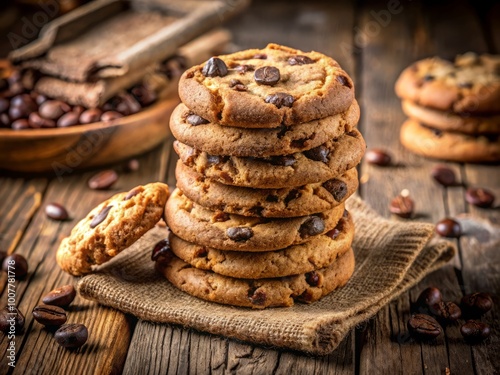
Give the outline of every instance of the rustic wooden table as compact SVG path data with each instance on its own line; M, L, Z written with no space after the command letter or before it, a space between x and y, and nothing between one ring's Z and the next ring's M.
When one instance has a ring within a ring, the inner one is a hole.
M328 356L318 357L253 345L165 324L152 324L82 299L78 297L70 309L72 322L85 322L91 334L88 343L78 351L70 352L55 345L50 334L32 319L30 312L44 294L55 287L68 283L75 283L75 279L59 270L55 262L55 251L61 239L69 233L73 225L100 201L117 191L125 191L136 185L159 180L174 185L175 156L171 139L160 147L140 157L141 170L131 173L123 173L112 191L91 191L85 182L96 170L63 175L63 179L0 174L0 249L25 255L31 270L26 278L16 283L17 304L27 317L25 330L16 337L16 368L7 367L8 339L0 334L0 373L94 374L207 374L211 373L260 374L500 374L500 254L499 249L482 245L473 235L465 235L457 242L459 253L449 265L425 278L419 285L385 307L374 317L352 331L335 352ZM462 1L444 2L389 1L379 2L362 1L356 3L311 0L306 2L272 1L255 1L247 11L227 25L234 34L234 42L241 48L261 47L272 41L305 50L318 50L336 58L354 79L362 113L359 126L369 146L389 149L397 163L394 167L381 168L362 163L359 168L362 180L360 195L382 215L388 217L387 205L390 199L405 188L410 190L416 201L419 220L435 222L444 217L467 213L476 218L500 222L500 209L479 209L468 204L464 199L465 186L481 186L492 190L500 198L500 170L499 166L445 163L455 170L464 185L445 189L437 186L428 175L435 162L410 154L398 142L398 131L404 117L392 87L401 70L413 61L431 55L438 55L449 58L466 51L498 53L500 48L500 4ZM486 291L494 294L495 308L482 318L492 326L492 336L483 344L472 346L464 344L457 325L446 328L445 335L430 343L420 343L408 338L406 326L411 303L422 289L430 285L440 285L446 299L459 300L465 292ZM43 207L53 201L65 204L75 221L56 222L46 218ZM6 278L3 273L0 280L0 304L7 304Z

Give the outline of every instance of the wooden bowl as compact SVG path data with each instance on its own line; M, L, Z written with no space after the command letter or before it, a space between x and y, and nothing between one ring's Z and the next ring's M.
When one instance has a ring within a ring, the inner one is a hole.
M158 102L136 114L123 117L112 121L81 125L64 128L15 130L7 129L0 129L0 169L22 172L54 172L58 177L74 170L98 166L115 162L140 154L153 148L163 141L170 134L169 127L169 118L172 111L179 102L176 91L171 89L162 94Z

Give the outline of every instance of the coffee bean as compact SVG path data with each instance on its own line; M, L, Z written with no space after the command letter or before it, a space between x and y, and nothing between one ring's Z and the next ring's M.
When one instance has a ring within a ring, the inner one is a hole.
M300 227L299 230L300 235L304 238L305 237L317 235L321 233L325 230L325 224L323 219L317 216L311 216L304 221Z
M266 66L257 69L254 73L254 80L259 84L265 85L272 86L279 82L280 78L280 70L275 67L270 66Z
M76 105L72 108L71 112L77 114L79 117L86 109L86 108L80 105Z
M443 320L448 321L455 321L459 319L462 315L461 310L454 302L450 302L441 301L432 306L432 311L434 315Z
M448 218L445 218L437 223L436 226L436 232L443 237L456 238L460 237L462 233L460 224L456 221L452 219Z
M315 61L310 58L306 56L300 55L295 55L297 56L293 56L288 59L288 63L291 65L300 65L311 64L315 62Z
M277 93L269 95L265 98L265 102L268 103L275 105L277 108L286 107L292 107L292 106L294 102L294 97L286 93L280 92Z
M7 128L11 127L11 122L9 117L8 114L4 113L0 114L0 127L4 127Z
M20 279L27 275L28 271L28 265L27 261L24 256L15 253L5 257L2 264L2 269L6 272L8 277L12 277L12 273L15 279Z
M232 240L236 242L244 242L248 240L253 237L254 234L252 228L248 227L231 227L226 230L226 232L227 236Z
M20 334L24 326L25 322L25 317L16 307L9 305L0 310L0 331L7 335L9 333ZM14 320L14 326L11 325L12 317Z
M493 302L491 296L487 293L479 292L466 295L461 299L462 306L466 313L476 316L479 316L489 311L493 306Z
M138 171L140 167L140 163L139 160L135 159L131 159L127 161L123 167L125 172L133 172Z
M124 198L124 200L128 200L144 191L144 187L140 186L138 186L130 190Z
M410 332L414 335L422 339L431 339L436 337L440 334L442 330L438 322L432 317L428 315L424 314L414 314L408 321L407 325Z
M66 113L59 118L57 122L57 126L60 127L66 127L76 125L79 123L79 118L80 114L74 111L69 111L71 112Z
M85 325L81 324L74 324L67 324L63 325L55 332L54 337L58 344L65 348L72 349L78 348L85 344L88 339L88 330Z
M44 325L49 326L60 326L66 322L67 318L65 310L58 306L48 305L39 305L33 308L32 314L35 320Z
M371 149L366 152L365 156L365 160L370 164L376 165L379 166L387 166L391 164L391 157L388 153L381 149Z
M490 191L486 189L482 188L469 188L466 190L465 197L467 202L478 207L485 208L491 207L493 204L495 199L495 195Z
M319 285L320 281L320 277L318 273L314 271L307 273L305 275L306 282L311 286L315 287Z
M113 206L111 205L112 206L107 206L102 209L92 220L89 226L93 229L94 228L105 220L109 213L109 212Z
M0 92L4 92L4 91L8 90L9 86L9 83L7 79L2 77L0 77Z
M442 301L442 297L441 293L439 289L435 287L429 287L427 288L421 292L416 302L417 305L424 308L429 309L433 306L441 302Z
M279 156L274 156L266 158L263 158L262 160L276 166L290 166L294 165L297 161L293 155L277 155Z
M13 130L20 130L29 129L30 127L28 120L24 119L20 119L15 121L13 121L11 126Z
M9 110L8 109L10 105L10 104L9 100L0 97L0 113L4 113Z
M106 122L112 121L119 118L122 118L123 116L122 114L116 111L107 111L103 113L102 114L100 118L101 121Z
M141 110L141 106L139 102L135 98L135 97L130 94L126 93L122 93L117 95L118 101L115 108L117 112L121 114L126 116L137 113ZM105 120L101 118L102 121L107 121Z
M345 198L348 192L348 188L346 183L343 181L336 179L332 179L323 183L322 186L332 195L335 200L335 201L340 202Z
M69 215L65 207L57 203L49 203L45 208L45 212L48 217L54 220L56 220L63 221L68 219Z
M143 84L141 84L136 86L131 89L131 93L142 106L145 107L152 104L153 103L157 100L157 95L155 91L148 86Z
M34 129L43 128L55 128L56 124L53 120L44 118L40 116L41 115L37 112L32 112L29 116L28 121L31 128L36 128Z
M461 326L460 331L462 335L467 341L474 342L479 342L489 337L491 332L489 325L476 320L469 320Z
M326 146L322 145L303 152L304 155L308 158L315 161L320 161L326 164L329 160L328 156L329 156L330 151Z
M7 255L7 253L5 251L1 250L0 251L0 263L3 263L3 261Z
M186 121L190 124L194 126L196 126L209 123L209 121L195 114L191 114L186 117Z
M35 94L34 99L37 105L39 106L46 102L48 99L47 97L41 94L36 93L32 92L32 94Z
M352 88L353 86L351 82L347 77L341 75L336 77L337 81L343 85L344 86L349 87L347 88Z
M169 239L168 237L164 239L157 242L153 248L151 258L152 261L156 261L160 256L164 255L168 252L170 251L170 246Z
M100 120L102 112L99 108L91 108L93 109L88 109L84 111L80 114L79 121L80 124L86 124L98 122Z
M202 70L202 74L206 77L223 77L227 75L228 71L227 67L224 61L219 58L215 57L211 57L204 66Z
M23 94L15 96L11 99L9 111L9 116L12 121L22 118L28 118L30 113L37 110L37 106L31 97L27 94Z
M70 111L71 109L68 104L58 100L48 100L41 104L38 111L42 117L53 120L57 120L65 113Z
M42 303L49 305L53 305L61 307L65 307L69 306L76 296L76 291L73 285L65 285L51 291L42 298Z
M431 172L431 176L435 179L434 180L440 184L445 187L453 186L457 185L457 181L456 179L455 172L451 169L445 166L442 166L438 165L433 168Z
M414 202L408 195L404 194L400 194L392 199L390 203L389 208L390 212L402 218L409 218L412 216L414 209Z
M252 304L259 305L264 305L266 301L267 297L265 292L256 288L250 288L247 294L249 299Z
M113 170L104 170L94 175L88 180L88 184L89 188L96 190L104 190L108 189L117 182L118 178L118 174Z

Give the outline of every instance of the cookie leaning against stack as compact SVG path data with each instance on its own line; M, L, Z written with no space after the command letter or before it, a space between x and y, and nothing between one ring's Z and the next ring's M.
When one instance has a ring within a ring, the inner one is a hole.
M346 283L354 270L354 256L351 247L355 227L349 214L344 208L344 202L358 187L356 167L364 154L365 142L355 127L359 118L359 106L355 100L352 80L333 59L316 52L307 53L270 43L264 50L250 50L212 58L204 64L188 69L180 79L179 92L182 102L171 115L170 127L176 139L174 147L180 158L176 166L177 187L166 204L165 219L171 231L170 250L157 259L157 269L176 287L199 298L224 304L257 308L293 305L295 301L312 302Z
M461 162L494 162L500 160L500 55L477 55L470 52L456 57L454 63L436 57L418 61L403 71L397 81L395 88L397 95L403 100L402 104L403 110L410 119L405 122L401 129L401 142L408 149L423 156Z

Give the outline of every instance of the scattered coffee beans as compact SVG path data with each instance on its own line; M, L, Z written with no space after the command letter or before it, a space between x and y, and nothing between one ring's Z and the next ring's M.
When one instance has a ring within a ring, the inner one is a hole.
M18 254L12 254L5 257L2 264L2 269L7 273L8 278L13 274L15 279L20 279L27 275L28 271L28 264L26 259L22 255Z
M410 198L408 190L405 189L397 196L391 200L389 207L390 212L402 218L409 218L413 215L414 209L414 201Z
M67 220L69 219L69 215L65 207L57 203L49 203L45 208L45 212L48 217L54 220L62 221Z
M460 237L462 233L460 224L456 221L447 217L436 224L436 232L443 237L456 238Z
M407 325L410 332L417 337L424 339L431 339L437 337L442 331L441 327L437 321L432 317L428 315L422 314L414 314L408 321Z
M442 297L441 293L439 289L435 287L429 287L422 291L418 298L416 302L419 307L427 308L428 309L442 301Z
M432 306L432 311L436 316L442 320L447 321L455 321L459 319L462 315L461 310L455 303L451 302L444 302L442 301Z
M124 164L123 169L126 172L134 172L139 170L140 166L140 162L136 159L130 159Z
M467 202L478 207L485 208L490 208L493 204L495 199L495 195L490 191L486 189L480 188L469 188L466 190L465 197Z
M462 307L466 313L476 316L479 316L489 311L493 306L493 302L491 296L487 293L479 292L474 293L470 294L464 296L461 301Z
M78 348L85 344L88 338L88 330L85 325L81 324L64 324L55 332L54 337L58 344L65 348L71 349Z
M392 160L391 156L385 151L381 149L371 149L366 152L365 157L366 161L370 164L376 165L379 166L387 166L391 164L391 160Z
M65 285L55 289L51 291L42 298L42 303L49 305L53 305L61 307L67 307L73 301L76 296L76 292L75 288L71 285Z
M44 325L49 326L60 326L66 322L67 318L65 310L58 306L48 305L39 305L33 308L32 314L35 320Z
M98 173L93 176L88 180L88 184L89 188L96 190L103 190L108 189L115 184L118 179L118 174L113 170L105 170Z
M455 172L451 169L445 166L439 165L433 168L431 172L431 175L435 181L445 187L453 186L457 185L457 181L456 179Z
M19 334L24 326L25 322L25 317L16 307L12 306L5 306L0 312L0 331L4 333L12 332L11 325L11 319L14 318L14 324L15 334Z
M475 320L469 320L461 326L460 330L463 337L468 341L474 342L478 342L483 340L490 336L491 331L489 325L479 321Z

